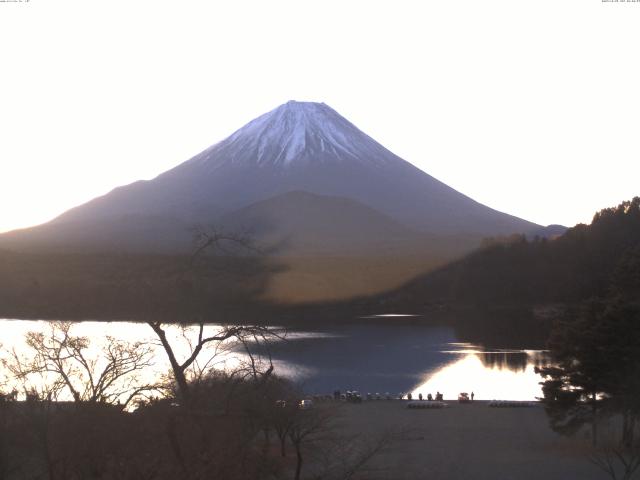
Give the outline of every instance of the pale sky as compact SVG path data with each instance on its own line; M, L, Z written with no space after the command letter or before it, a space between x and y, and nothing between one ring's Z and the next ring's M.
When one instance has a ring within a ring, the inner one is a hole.
M0 231L41 223L116 186L156 176L220 140L255 117L291 99L325 102L393 152L454 188L491 207L541 224L589 222L595 211L640 194L640 2L616 3L596 0L314 1L110 1L2 0L0 6Z

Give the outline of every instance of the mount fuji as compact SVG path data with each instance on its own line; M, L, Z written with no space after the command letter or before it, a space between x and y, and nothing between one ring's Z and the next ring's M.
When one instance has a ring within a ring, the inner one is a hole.
M485 206L451 188L389 151L324 103L290 101L248 123L230 136L185 162L149 181L140 181L114 189L110 193L67 211L47 224L1 235L0 246L11 248L138 251L157 252L185 251L191 247L190 227L196 224L215 225L229 229L247 229L260 238L281 243L283 252L337 254L365 251L369 253L436 248L452 238L470 239L462 249L469 248L482 237L534 231L540 226Z

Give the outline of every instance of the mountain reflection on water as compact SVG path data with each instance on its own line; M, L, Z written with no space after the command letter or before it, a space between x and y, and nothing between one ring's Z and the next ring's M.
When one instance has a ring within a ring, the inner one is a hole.
M446 399L454 398L462 391L475 392L477 399L491 399L532 400L541 394L539 383L541 379L534 371L534 367L546 363L544 351L519 349L485 349L481 345L461 342L453 327L428 325L422 323L374 322L335 325L314 331L296 330L288 332L286 340L272 343L269 350L278 373L294 379L308 393L330 393L337 389L376 393L391 392L395 397L399 392L428 393L444 392ZM74 327L75 334L87 336L92 340L92 347L99 348L101 340L107 335L129 341L154 341L152 330L145 324L120 322L83 322ZM48 329L48 322L34 321L0 320L3 333L2 349L24 348L24 334L29 331ZM169 366L163 352L159 349L154 367L148 374L156 376L168 372ZM242 352L230 350L220 356L219 367L233 368ZM176 330L176 340L181 337Z

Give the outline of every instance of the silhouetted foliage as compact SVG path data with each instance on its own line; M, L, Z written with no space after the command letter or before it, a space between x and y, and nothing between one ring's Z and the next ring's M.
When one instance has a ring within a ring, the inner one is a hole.
M624 448L631 448L635 443L635 432L640 414L640 299L637 294L640 274L639 245L618 249L620 259L612 270L610 285L604 290L606 297L589 301L570 312L555 325L549 343L554 365L539 370L547 378L543 384L544 396L552 427L562 432L571 433L587 421L592 422L594 444L596 440L597 413L608 415L618 414L622 417L621 443ZM618 209L608 209L597 215L596 220L613 226L615 234L624 237L633 233L626 222L638 222L638 201L634 198L634 202L622 204ZM622 221L628 214L632 220Z
M622 442L627 448L633 445L636 426L640 410L640 295L640 243L638 239L640 224L640 200L637 196L632 202L625 202L614 209L605 209L594 216L595 234L598 243L607 247L600 259L593 262L608 273L609 284L598 287L597 291L603 298L589 301L570 312L555 325L549 343L555 366L541 369L547 379L543 386L545 399L553 426L561 430L575 431L584 421L588 403L591 410L590 421L595 425L597 421L595 411L600 410L604 414L618 413L623 417Z
M190 387L191 401L187 406L171 395L141 403L135 412L127 412L109 404L90 402L59 402L34 397L24 401L3 400L0 404L0 467L0 478L24 478L58 480L78 479L181 480L220 478L227 480L246 480L304 478L335 480L352 478L375 455L393 439L391 435L362 439L355 435L344 436L337 411L341 405L333 402L320 403L308 410L297 408L301 393L287 380L274 376L260 380L215 370ZM282 423L290 425L282 439L290 447L282 452L280 442L272 442L272 435ZM282 399L286 399L286 407L279 406Z
M640 408L640 306L615 298L608 301L591 301L559 322L554 329L549 344L554 365L539 369L546 379L543 385L544 399L553 429L565 433L574 433L587 421L594 426L593 436L595 442L595 428L599 414L605 415L620 414L623 419L623 443L632 444Z
M386 302L401 305L425 305L441 303L467 304L476 306L495 305L526 305L555 302L580 302L590 298L607 294L615 271L623 287L638 293L640 282L637 266L640 262L640 196L614 207L605 209L595 214L591 225L578 225L570 229L563 235L553 240L540 239L528 240L523 236L514 236L506 239L488 240L483 248L433 273L418 279L384 298Z

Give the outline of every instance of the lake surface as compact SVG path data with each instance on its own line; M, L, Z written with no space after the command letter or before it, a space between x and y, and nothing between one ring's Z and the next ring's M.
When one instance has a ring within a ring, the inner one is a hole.
M399 392L413 394L444 393L445 399L457 398L458 393L473 391L478 399L532 400L541 395L540 378L534 371L535 366L546 363L545 351L538 350L508 349L487 350L480 346L462 342L457 338L453 328L419 325L400 324L346 325L274 346L272 356L287 365L307 391L320 393L350 390L357 390L362 393L390 393L397 397Z
M455 399L459 392L474 392L477 399L532 400L541 395L540 384L541 379L534 371L534 367L545 363L545 353L540 350L514 349L486 349L481 346L460 341L452 327L400 323L390 320L388 324L376 323L367 325L360 323L333 326L323 330L306 331L298 330L288 332L285 340L272 343L269 348L277 373L293 378L308 393L328 394L336 390L357 390L363 393L390 393L395 397L400 393L424 394L442 392L446 399ZM88 322L74 323L73 334L90 337L92 354L97 355L106 335L124 340L156 342L153 332L147 324L124 322ZM24 342L24 335L30 331L50 331L50 322L41 321L0 320L2 348L4 352L13 349L28 356L29 351ZM216 352L215 365L219 368L232 368L247 357L233 346ZM169 327L169 335L177 346L178 356L186 356L190 350L188 339L193 330ZM164 353L158 345L154 363L144 374L150 377L160 376L170 369ZM208 350L207 358L215 352Z

